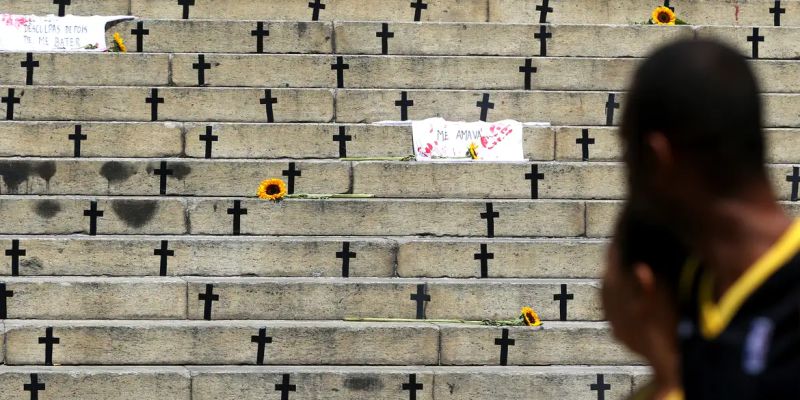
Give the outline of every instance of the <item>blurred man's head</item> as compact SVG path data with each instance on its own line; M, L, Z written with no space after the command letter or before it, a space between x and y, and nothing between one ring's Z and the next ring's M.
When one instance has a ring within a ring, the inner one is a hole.
M682 223L684 207L692 201L739 196L752 186L767 181L764 166L764 142L761 130L762 113L757 82L744 57L734 50L718 43L701 40L675 42L655 52L645 61L636 74L630 91L625 100L626 105L621 130L625 152L624 157L628 167L631 196L658 210L657 214L674 223Z

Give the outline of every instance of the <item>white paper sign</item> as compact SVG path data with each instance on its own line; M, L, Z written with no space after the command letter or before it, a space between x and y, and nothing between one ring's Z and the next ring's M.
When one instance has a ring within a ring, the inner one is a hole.
M523 149L523 128L520 122L512 120L506 120L495 122L455 122L447 121L441 118L433 118L419 121L413 121L412 125L415 156L417 161L434 161L438 160L455 161L460 160L467 161L474 160L469 150L472 145L479 161L525 161Z
M108 22L117 20L134 19L130 16L75 16L69 15L62 17L52 15L44 16L5 14L0 14L0 51L103 51L107 50L105 27Z

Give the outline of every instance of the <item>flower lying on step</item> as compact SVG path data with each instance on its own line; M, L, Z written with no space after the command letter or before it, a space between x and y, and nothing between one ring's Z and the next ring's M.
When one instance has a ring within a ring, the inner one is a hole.
M474 161L478 159L477 151L478 147L475 143L470 143L467 153L467 156L471 157Z
M450 323L475 325L496 326L527 326L537 330L543 327L542 323L537 313L530 307L523 307L520 312L519 316L513 319L505 320L474 320L452 319L414 319L392 318L375 318L347 317L344 321L355 322L408 322L431 323Z
M260 199L262 199L274 201L278 201L285 197L287 193L287 187L283 180L279 179L268 179L263 181L262 181L258 189L257 194Z
M685 25L687 23L677 18L675 13L671 8L664 6L659 6L652 11L651 17L648 21L647 24L664 25Z
M115 32L113 36L113 46L108 50L111 52L127 52L127 49L125 45L123 40L118 32Z

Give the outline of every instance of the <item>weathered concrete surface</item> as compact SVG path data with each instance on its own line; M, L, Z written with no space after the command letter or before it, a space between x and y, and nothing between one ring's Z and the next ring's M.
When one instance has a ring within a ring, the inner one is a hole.
M419 163L397 162L360 162L353 165L353 190L357 193L372 193L380 197L399 198L505 198L528 199L534 198L549 199L619 199L625 196L624 168L620 163L536 163L536 172L544 177L533 183L529 178L532 170L532 163ZM413 182L413 185L397 185L392 182Z
M96 230L98 234L183 234L188 232L188 222L185 214L186 206L184 201L177 199L155 198L149 197L127 198L63 197L20 196L7 195L0 197L0 217L4 222L4 234L55 234L90 233L91 217L85 215L84 211L91 210L91 201L97 201L97 211L102 211L103 215L96 218Z
M188 298L189 319L204 319L204 301L198 296L207 291L207 285L212 283L214 293L220 297L212 309L211 319L339 320L349 317L417 318L418 303L410 298L418 292L419 285L425 285L424 291L431 298L422 305L423 317L430 319L464 319L473 320L496 319L510 319L518 316L523 305L533 305L543 319L559 319L559 302L553 299L563 284L567 284L567 289L573 298L569 303L567 318L571 320L599 320L603 318L599 298L600 282L592 280L529 280L515 279L493 280L441 280L352 278L185 278L189 281Z
M153 98L153 89L157 89L158 98L164 100L158 104L156 117L161 121L223 121L268 122L267 107L259 100L266 97L265 90L256 89L210 88L159 88L103 87L16 87L14 95L21 100L14 108L14 120L51 120L55 121L72 120L117 121L153 121L153 103L147 103L146 98ZM270 95L278 101L273 106L273 119L277 122L330 122L333 117L333 93L329 90L307 89L272 89ZM7 105L3 102L0 114L5 114Z
M264 363L279 365L411 365L436 364L438 359L438 327L428 324L409 324L381 323L365 324L340 322L228 321L26 321L6 320L7 365L41 365L44 361L44 346L38 343L38 337L43 336L47 327L53 327L53 335L60 338L60 343L53 346L53 363L60 365L120 365L228 365L255 364L257 360L257 345L252 340L262 327L273 341L266 346Z
M287 235L425 235L488 236L487 220L480 217L486 213L487 201L446 200L329 199L325 200L306 200L290 199L277 203L258 201L240 201L240 208L247 208L247 214L240 217L240 234ZM511 201L492 201L493 212L499 212L499 217L494 219L494 235L499 236L576 236L584 233L584 206L582 202L537 200L533 201ZM227 211L234 208L234 200L193 200L189 206L192 234L231 235L233 227L233 215Z
M166 167L164 194L173 195L255 197L261 181L272 178L284 178L282 173L289 168L289 161L166 160L162 159L132 160L82 160L73 158L65 159L22 159L18 158L0 162L0 171L29 171L47 163L53 164L55 173L46 179L31 173L22 184L16 179L11 180L12 186L4 181L0 187L0 191L7 193L31 194L118 195L136 196L141 195L158 196L161 192L161 176L162 166ZM346 193L350 186L350 164L346 162L302 161L295 163L295 168L303 174L295 179L295 193Z
M16 319L184 319L186 315L186 281L175 278L116 278L94 277L58 277L14 278L5 277L6 289L13 291L13 297L6 299L8 317Z
M132 400L147 398L164 398L179 400L189 400L191 396L191 380L189 371L182 367L163 367L159 366L137 367L129 366L121 367L15 367L1 366L0 371L0 400L14 400L30 396L31 391L25 391L23 386L30 383L32 374L36 375L37 381L45 385L44 390L37 393L40 399L66 399L105 400L109 399Z
M641 363L638 359L613 340L609 329L605 323L591 322L545 322L543 330L533 330L527 327L509 327L509 339L515 340L514 346L508 346L507 365L629 365ZM442 339L441 365L499 365L501 346L495 344L495 339L502 339L502 329L498 327L491 327L451 325L441 325Z
M80 125L80 134L87 137L80 143L80 157L175 157L180 155L182 150L182 136L180 123L143 123L41 122L1 121L0 126L0 156L7 157L13 156L34 157L73 157L75 153L75 142L68 137L75 134L76 125Z
M335 257L342 249L344 240L349 244L349 251L357 254L349 259L349 276L392 277L394 273L396 247L392 241L380 239L288 237L284 238L246 238L138 237L72 237L68 238L48 237L27 237L20 240L19 245L27 254L19 257L19 275L24 276L49 276L62 275L152 276L160 274L161 256L154 251L161 249L161 240L167 240L167 250L173 252L167 259L167 276L195 275L212 276L342 277L343 259ZM11 249L14 238L2 238L0 248ZM9 276L12 272L10 264L0 266L0 274Z
M40 64L34 69L32 85L73 86L160 86L169 84L169 54L102 53L35 53L32 59ZM20 68L20 63L26 60L26 53L0 53L0 85L26 85L26 68Z
M257 21L167 20L144 20L142 28L150 31L147 36L143 36L142 49L146 52L192 53L255 53L257 49L257 37L251 34L257 27ZM269 35L263 38L263 53L332 53L332 24L325 22L298 22L268 21L263 23L263 28L269 31ZM138 38L130 32L137 28L137 21L126 21L118 24L112 29L107 30L107 42L111 43L113 32L119 32L131 52L137 50Z
M482 254L481 245L486 244L486 252L494 258L487 261L487 277L494 278L599 278L603 268L606 243L598 240L570 239L565 240L483 239L463 239L414 240L400 242L398 254L398 276L403 277L429 277L474 278L481 277L481 260L477 258Z

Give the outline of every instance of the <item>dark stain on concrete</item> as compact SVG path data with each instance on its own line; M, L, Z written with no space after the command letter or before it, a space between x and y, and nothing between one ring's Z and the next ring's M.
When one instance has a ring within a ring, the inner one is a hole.
M191 168L189 165L182 163L178 163L176 164L168 164L168 168L173 171L173 177L177 179L181 180L191 173Z
M350 376L345 379L344 386L350 390L359 391L377 391L381 390L384 386L378 377L374 376Z
M44 267L42 260L36 257L32 257L30 258L20 259L19 264L21 269L27 274L31 272L37 272L41 271Z
M100 174L104 177L111 183L124 181L130 178L135 173L135 168L132 164L127 164L115 161L111 161L103 164L100 170Z
M6 161L4 162L0 162L0 176L2 176L4 182L10 192L16 192L21 184L27 181L31 171L31 167L30 163L23 161Z
M112 202L112 208L115 214L127 225L134 228L140 228L149 222L153 217L158 208L158 202L154 200L123 200Z
M44 218L48 219L52 218L58 214L62 210L60 203L54 200L41 200L36 203L34 210L36 214Z
M49 184L50 179L54 176L57 170L56 163L52 161L47 161L43 162L39 162L35 168L35 172L43 179Z

